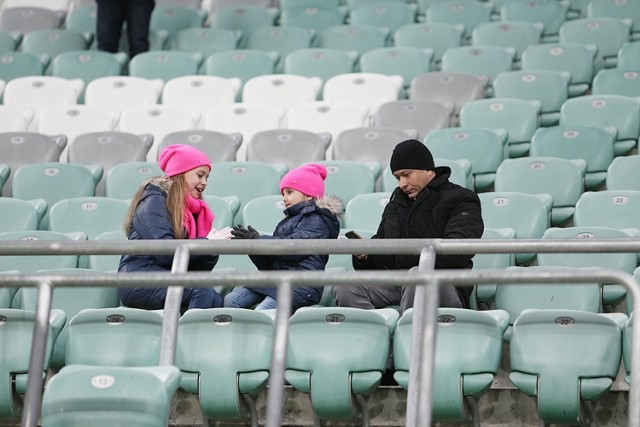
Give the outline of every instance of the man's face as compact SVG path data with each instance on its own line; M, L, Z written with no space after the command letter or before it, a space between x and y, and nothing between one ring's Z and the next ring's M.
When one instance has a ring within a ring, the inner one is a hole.
M400 188L409 198L414 199L417 197L421 190L425 188L435 177L435 171L431 170L405 169L394 171L393 174L397 180Z

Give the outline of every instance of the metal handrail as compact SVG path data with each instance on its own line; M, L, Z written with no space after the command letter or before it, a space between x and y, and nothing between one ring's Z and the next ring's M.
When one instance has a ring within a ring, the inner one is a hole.
M184 272L190 254L222 253L280 254L321 253L363 253L378 254L391 253L416 254L426 247L438 253L457 254L465 253L598 252L640 252L640 239L574 239L547 241L529 240L516 242L512 240L448 239L387 239L352 241L321 240L253 241L154 241L150 242L132 241L87 241L73 242L27 241L20 244L0 245L0 255L111 254L133 253L144 254L171 254L175 250L173 274L159 273L114 274L92 273L71 276L63 274L10 274L0 275L0 286L37 286L38 291L30 372L41 372L44 365L44 344L46 340L52 291L56 286L85 286L157 287L159 283L168 287L229 285L262 286L278 286L278 311L282 313L276 316L276 333L267 406L267 426L280 425L282 407L287 333L291 286L297 283L314 286L346 286L366 283L370 286L418 286L417 292L423 304L415 304L424 307L422 330L422 354L418 359L422 367L421 374L408 399L408 412L417 410L417 415L407 419L407 425L429 425L431 421L431 401L438 287L444 282L462 286L496 283L577 283L586 282L615 283L623 285L636 301L640 301L640 287L628 273L612 269L590 268L567 271L551 270L445 270L408 272L392 271L364 271L337 273L314 271L263 272L228 275L217 275L206 272ZM29 375L22 426L36 426L41 404L42 378L38 375ZM634 328L632 340L631 378L629 396L629 402L640 401L640 328ZM178 312L167 316L166 322L176 322L175 327L163 325L163 349L174 354L165 354L164 363L174 363ZM629 405L629 427L640 427L640 405Z

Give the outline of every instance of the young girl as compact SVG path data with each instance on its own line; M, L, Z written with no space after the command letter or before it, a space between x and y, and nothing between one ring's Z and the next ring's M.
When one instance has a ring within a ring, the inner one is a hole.
M239 225L233 228L232 234L237 239L336 239L341 226L336 216L341 212L341 202L335 197L324 198L324 180L328 172L323 165L310 164L293 169L284 176L279 185L286 209L284 211L285 217L276 227L272 236L261 235L252 227L245 228ZM328 260L328 255L253 255L249 257L259 270L323 270ZM247 308L258 304L256 310L276 309L277 288L244 288L235 289L224 297L224 305L228 307ZM320 301L322 294L322 287L297 287L293 289L292 309L316 304Z
M165 176L151 178L145 181L132 200L125 222L124 228L129 240L158 239L192 239L197 238L220 239L231 239L231 227L218 231L212 228L214 215L202 197L212 165L205 154L192 146L175 144L164 148L159 157L159 165ZM156 288L119 288L119 294L122 304L126 306L147 309L163 309L167 291L166 286ZM122 255L118 272L157 271L170 272L174 255ZM223 298L211 288L184 288L182 302L188 309L222 307ZM189 270L211 270L218 261L218 255L197 255L190 257Z

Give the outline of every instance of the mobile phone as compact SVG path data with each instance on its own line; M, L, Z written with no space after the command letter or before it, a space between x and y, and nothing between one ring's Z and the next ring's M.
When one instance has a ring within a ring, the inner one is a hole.
M359 234L352 230L345 233L345 237L346 237L349 239L362 239L362 238Z

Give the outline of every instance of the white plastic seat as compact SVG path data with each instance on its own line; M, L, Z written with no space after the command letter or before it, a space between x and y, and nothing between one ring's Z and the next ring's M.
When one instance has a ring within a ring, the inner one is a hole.
M85 93L85 104L88 105L121 110L146 105L157 104L163 87L163 81L158 79L152 80L130 76L109 76L96 79L87 85Z
M19 132L26 131L30 123L33 119L33 111L29 108L16 108L3 105L0 105L0 132Z

